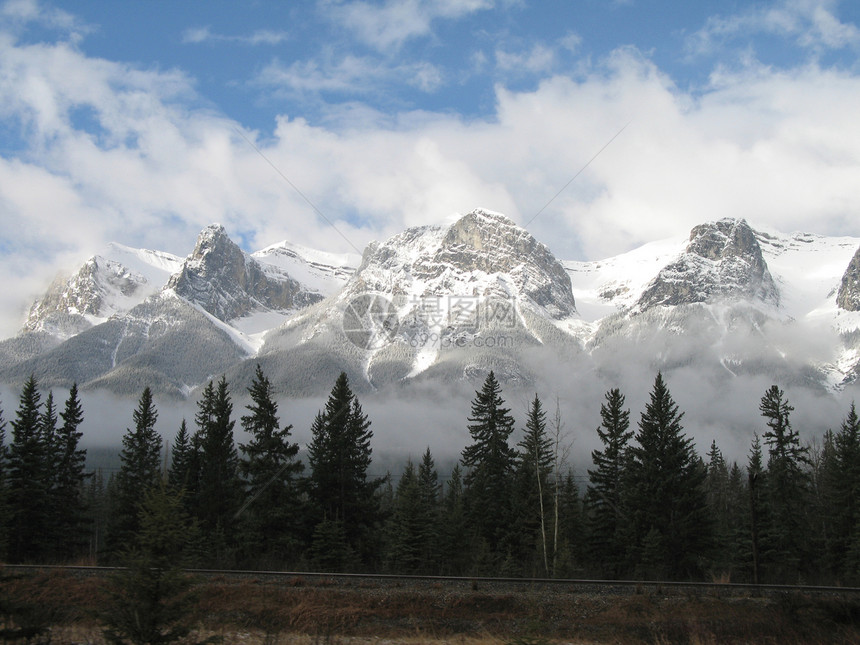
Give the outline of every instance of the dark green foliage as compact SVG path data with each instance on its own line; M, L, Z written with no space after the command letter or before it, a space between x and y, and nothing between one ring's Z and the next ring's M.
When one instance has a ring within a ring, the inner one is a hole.
M534 576L548 576L551 571L552 551L551 532L552 506L552 488L550 480L554 464L553 444L546 430L546 415L537 393L528 410L525 433L518 446L515 469L514 514L515 556L523 563L528 574Z
M348 546L365 565L378 556L371 549L371 529L379 521L379 505L375 494L383 480L368 480L367 471L371 461L371 425L358 400L351 390L346 373L340 373L323 410L318 413L311 427L312 439L308 449L311 471L308 483L311 505L315 513L313 524L317 525L324 521L339 523Z
M770 516L767 528L772 547L775 551L771 566L773 575L780 580L793 581L797 579L802 565L808 558L808 510L811 502L809 477L806 469L809 465L808 449L800 445L799 436L790 424L790 414L793 408L784 397L784 392L775 385L769 388L761 399L760 410L766 421L768 429L763 436L768 449L767 476L765 491Z
M421 493L418 476L413 463L409 460L396 489L393 512L389 525L389 565L393 571L400 573L415 574L420 572L423 566L424 517L422 512Z
M724 572L730 570L733 549L732 516L734 509L730 506L729 491L729 472L724 457L713 440L710 449L707 455L705 489L709 513L712 521L714 540L714 546L712 567L719 572Z
M653 575L660 572L674 580L699 574L708 552L711 532L704 491L705 468L695 453L691 440L683 434L682 417L663 380L658 372L646 410L642 413L636 438L637 444L630 447L632 458L627 470L624 507L630 521L629 534L633 562L645 563L639 575Z
M823 516L830 521L828 528L829 550L833 572L838 576L852 580L860 579L860 529L860 463L860 424L854 402L852 402L849 411L838 432L832 437L830 450L825 450L822 456L822 485L825 490ZM827 449L827 435L824 442Z
M184 418L174 439L171 458L171 464L168 473L168 483L176 490L183 490L187 493L192 477L193 449L191 437L187 429L187 425Z
M79 400L77 385L73 383L63 410L60 414L62 422L55 434L54 449L54 488L52 492L52 504L55 515L55 535L60 537L55 551L59 558L68 559L84 553L87 545L86 506L84 495L86 449L80 448L79 443L83 435L79 428L84 419L83 409Z
M0 408L0 559L5 558L7 552L10 511L8 503L8 498L6 482L7 458L7 448L5 440L6 422L3 416L2 406Z
M464 481L466 511L474 524L476 538L487 544L490 559L498 565L507 554L508 541L511 536L512 509L511 504L513 475L516 453L508 444L508 439L514 428L514 420L501 397L501 387L492 370L486 378L482 388L472 402L468 429L473 442L462 451L462 464L468 469Z
M149 489L143 497L137 522L138 530L133 540L121 555L120 562L126 567L114 575L109 590L109 598L101 618L105 626L104 635L108 643L142 645L171 643L186 639L191 631L188 616L191 606L190 597L193 581L181 568L189 564L188 555L196 535L196 527L185 512L180 494L163 483Z
M28 562L39 561L46 557L50 547L48 510L50 487L51 452L42 432L41 399L36 380L32 375L23 386L15 419L11 423L13 431L8 454L7 486L9 510L9 530L8 559L12 562Z
M439 549L441 564L440 574L445 575L462 575L467 574L471 560L471 542L469 538L469 521L465 509L462 472L458 463L454 468L445 490L442 502L441 518L439 536Z
M296 561L300 548L300 530L302 526L302 508L297 479L303 469L302 463L296 459L299 448L298 444L290 442L291 426L280 427L277 404L273 399L271 384L258 365L253 383L249 389L252 401L247 407L249 414L241 418L242 427L253 437L249 443L239 446L243 456L239 463L239 469L245 483L245 502L240 511L243 558L245 562L277 566Z
M226 379L222 376L216 386L211 380L204 390L195 419L197 427L194 444L198 458L196 462L197 475L194 508L202 532L209 542L207 549L212 562L227 564L234 559L236 544L236 513L242 504L242 487L238 470L238 457L233 435L232 404Z
M151 390L147 387L143 391L133 415L134 428L126 430L122 440L123 446L120 456L121 465L111 495L111 511L106 544L108 551L115 555L119 553L131 543L139 528L139 512L140 504L146 494L159 483L161 475L160 470L162 439L155 429L158 414L153 401Z
M602 423L596 430L604 448L592 452L593 469L588 469L589 483L585 498L585 502L589 541L588 546L589 557L603 576L617 577L624 572L626 547L622 530L624 521L623 502L623 477L628 461L628 444L634 433L629 428L629 410L624 410L625 396L616 388L607 392L600 411Z

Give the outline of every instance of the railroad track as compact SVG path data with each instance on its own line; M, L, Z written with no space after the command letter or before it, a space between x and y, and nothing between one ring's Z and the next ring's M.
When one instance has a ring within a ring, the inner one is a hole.
M732 596L771 595L781 593L794 593L812 595L860 596L860 587L809 585L730 583L686 581L565 579L547 578L519 578L472 576L465 577L385 574L335 573L289 571L218 569L186 569L187 573L204 578L218 578L222 580L253 580L294 585L310 585L366 588L371 587L449 587L488 591L506 592L546 590L551 589L557 592L616 594L647 593L662 595L689 594ZM104 576L121 569L121 567L69 565L0 564L0 571L42 572L49 571L61 571L84 576Z

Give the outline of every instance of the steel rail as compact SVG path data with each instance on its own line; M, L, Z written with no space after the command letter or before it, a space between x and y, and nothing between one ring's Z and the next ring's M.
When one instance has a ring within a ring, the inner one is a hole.
M530 578L508 577L419 575L376 573L340 573L296 571L187 568L183 570L189 574L207 577L221 576L230 577L255 577L352 581L354 580L473 584L524 586L553 586L621 588L688 589L758 592L789 592L827 594L860 594L860 587L825 585L771 584L763 583L727 583L696 581L634 580L615 580L568 578ZM35 564L0 564L0 570L41 571L58 570L97 574L106 574L125 569L117 566Z

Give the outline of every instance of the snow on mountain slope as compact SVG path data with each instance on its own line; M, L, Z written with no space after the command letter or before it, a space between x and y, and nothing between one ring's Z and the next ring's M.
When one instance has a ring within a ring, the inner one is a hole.
M316 250L284 240L254 253L251 255L265 267L270 266L285 272L311 290L326 296L332 295L346 283L360 263L361 256L351 253L339 254Z
M280 364L297 366L298 356L307 361L351 366L352 374L375 386L417 377L445 380L468 378L490 367L509 381L529 380L521 355L542 344L579 351L579 343L556 328L555 323L576 316L576 307L567 272L546 247L504 215L479 209L460 217L448 226L425 226L410 228L382 242L369 245L355 273L339 293L302 313L282 328L270 333L260 355L287 354ZM284 381L297 380L285 374Z
M577 310L585 321L596 322L608 315L633 306L647 286L662 268L684 251L688 242L687 236L652 242L623 254L598 261L581 262L577 261L562 261L563 265L570 276L573 293L576 299Z
M25 326L27 331L46 331L60 338L67 338L91 326L99 324L114 315L128 311L161 289L171 274L181 266L182 259L167 253L133 248L111 242L101 254L93 256L70 278L56 280L43 297L35 302L31 308Z
M828 323L856 328L859 319L837 309L836 296L843 277L860 242L860 237L826 237L808 233L780 234L773 231L760 231L758 237L765 258L782 293L781 307L787 315L797 320L804 319L810 320L821 319Z

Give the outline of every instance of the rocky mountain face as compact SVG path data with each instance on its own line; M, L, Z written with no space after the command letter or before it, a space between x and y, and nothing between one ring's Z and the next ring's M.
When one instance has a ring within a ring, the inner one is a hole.
M475 377L492 368L509 382L527 382L534 377L526 355L546 343L564 349L563 354L579 352L579 343L556 327L556 322L575 315L576 309L569 276L548 248L504 215L478 209L463 216L449 226L413 227L383 242L369 245L353 277L337 295L304 313L281 328L270 333L257 358L268 362L281 382L302 384L302 394L329 378L325 366L336 364L353 376L353 381L377 388L414 379L447 381Z
M231 240L222 226L214 225L205 229L199 236L193 253L184 263L181 270L170 278L167 287L186 300L200 306L218 319L225 322L246 316L252 312L266 310L293 311L322 300L324 295L309 290L285 272L272 265L265 267L243 251Z
M491 369L508 385L535 388L543 380L608 379L635 365L664 370L693 370L710 382L765 377L823 392L850 386L860 372L859 239L756 231L743 220L727 219L695 226L688 236L659 242L598 262L560 262L544 244L502 214L476 209L448 225L415 227L369 246L361 258L305 249L285 241L249 255L233 242L220 225L205 228L188 258L118 247L92 258L68 279L57 281L35 305L20 335L0 342L0 380L15 385L33 373L47 386L71 384L132 396L146 385L166 395L185 397L213 375L225 374L237 389L248 385L258 362L282 394L315 396L327 391L339 372L346 371L357 391L439 384L475 384Z
M673 306L712 301L718 299L752 299L775 305L779 304L779 294L764 258L755 234L745 220L723 219L719 221L696 226L692 229L687 247L681 255L661 270L641 295L637 303L637 310L643 311L656 306Z
M837 305L843 310L855 312L860 311L860 248L859 246L843 276L837 296Z

